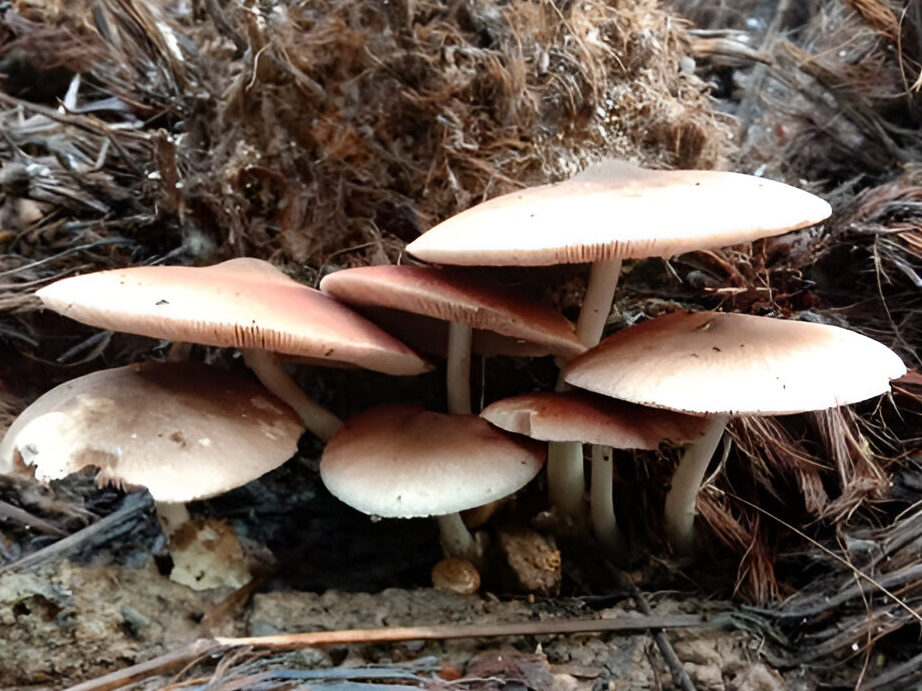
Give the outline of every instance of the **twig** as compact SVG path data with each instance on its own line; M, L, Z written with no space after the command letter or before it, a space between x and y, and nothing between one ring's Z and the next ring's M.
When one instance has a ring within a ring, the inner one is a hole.
M669 668L674 684L685 691L697 691L692 681L662 628L658 627L650 631L664 660ZM632 580L622 571L607 561L607 566L613 574L621 587L626 588L631 594L636 605L644 615L651 615L652 611L643 594Z
M68 533L58 528L49 522L5 501L0 500L0 519L6 519L16 521L46 534L61 537L66 537Z
M288 651L309 647L363 643L379 643L415 640L443 640L465 638L568 634L602 632L627 632L674 628L706 628L718 626L717 622L695 615L655 616L634 616L605 619L556 620L474 625L445 625L426 627L397 627L291 634L255 637L223 637L198 639L181 649L137 665L71 687L71 691L110 691L159 673L165 672L187 664L199 657L241 647L253 647L277 651Z
M89 543L94 543L102 539L109 539L130 530L132 526L129 519L145 511L153 504L149 494L145 492L128 495L118 510L94 523L56 542L13 563L0 567L0 575L10 572L33 567L61 556Z
M214 654L223 650L223 646L213 639L199 639L181 649L107 675L70 687L70 691L110 691L144 679L159 673L168 671L187 664L203 656Z

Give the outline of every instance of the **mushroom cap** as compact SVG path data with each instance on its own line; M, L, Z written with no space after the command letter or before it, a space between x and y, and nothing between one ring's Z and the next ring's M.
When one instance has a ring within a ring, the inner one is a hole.
M688 415L672 411L646 407L584 392L536 393L519 395L496 401L482 410L480 415L493 424L508 431L544 441L555 442L583 442L623 449L656 449L662 442L685 443L703 436L708 424L706 417Z
M238 258L208 267L145 266L99 272L63 279L37 291L45 306L65 316L96 327L160 338L222 347L261 348L280 353L348 362L376 371L400 375L420 374L429 366L410 349L344 305L307 286L301 285L265 261L252 258Z
M445 321L461 323L476 329L487 330L515 339L544 346L546 353L572 358L586 350L577 338L574 325L549 306L507 287L485 282L477 277L463 271L433 267L380 265L347 269L327 275L319 284L322 291L350 305L396 309Z
M836 326L747 315L710 312L678 312L656 318L614 334L564 368L565 381L571 385L640 404L699 414L748 414L775 415L820 410L861 401L888 391L890 381L907 371L899 356L884 345L857 333Z
M294 455L304 426L294 412L271 394L251 376L193 363L145 363L95 372L62 384L41 396L14 421L0 444L0 468L12 469L17 452L41 480L58 479L87 466L99 466L98 483L146 487L156 501L184 502L216 495L242 485L279 466Z
M600 261L605 259L665 256L740 243L812 225L830 216L830 205L812 194L773 180L729 172L683 170L663 171L643 169L620 161L604 161L570 180L517 191L483 202L438 224L406 247L409 253L425 261L456 265L543 265Z
M348 420L330 440L323 452L320 468L322 480L334 496L356 509L372 516L409 518L448 514L482 505L513 493L525 485L540 471L545 459L545 446L527 438L513 436L472 415L449 415L427 411L416 405L394 404L370 409Z
M444 357L447 353L449 337L449 322L434 318L390 308L368 306L356 308L368 319L419 353ZM505 336L492 331L474 328L472 333L471 352L481 356L540 357L550 355L549 349L545 346L521 339ZM566 357L566 360L586 350L585 346L580 344L580 350Z

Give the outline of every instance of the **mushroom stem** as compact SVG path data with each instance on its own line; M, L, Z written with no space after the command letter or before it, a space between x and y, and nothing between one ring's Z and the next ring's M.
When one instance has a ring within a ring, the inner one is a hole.
M342 424L341 420L325 408L310 399L281 366L272 353L259 349L243 349L244 361L268 390L292 408L301 418L307 428L324 442L328 441Z
M612 487L613 481L613 465L612 448L599 445L592 445L591 496L590 507L593 527L597 540L609 553L616 555L623 554L625 547L624 537L617 524L613 507Z
M561 514L570 518L577 523L584 521L584 495L585 489L583 451L582 443L576 442L549 442L548 447L547 471L550 500Z
M448 412L454 414L471 414L471 391L470 374L472 331L470 326L455 322L450 322L447 352L447 373L446 377L448 408Z
M729 419L728 415L717 415L712 418L703 437L686 447L671 481L671 487L666 497L664 516L667 537L678 554L687 555L691 553L694 545L694 521L696 514L696 499L710 461L721 439Z
M159 502L155 501L155 514L165 534L169 540L177 531L181 526L191 520L190 515L184 502Z
M584 512L583 503L585 486L582 445L577 442L551 442L548 449L548 475L550 500L559 511L577 521L582 521ZM591 266L589 280L576 327L576 335L582 343L591 348L598 344L609 314L620 274L622 259L596 261ZM557 392L568 390L561 373L556 388Z
M589 280L576 327L576 335L583 344L591 348L599 343L605 325L610 312L621 270L622 260L619 258L594 262L591 266Z
M476 565L482 561L483 555L483 546L472 534L465 525L459 512L436 516L440 530L440 542L446 556L466 559Z

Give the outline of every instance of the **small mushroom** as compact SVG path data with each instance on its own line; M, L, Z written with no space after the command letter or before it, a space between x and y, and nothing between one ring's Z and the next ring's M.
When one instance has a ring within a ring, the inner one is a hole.
M381 517L406 518L436 516L440 525L442 544L447 556L457 557L478 563L483 550L464 525L458 512L488 503L514 493L526 484L540 471L545 459L544 446L529 439L509 434L473 415L449 415L427 411L416 405L392 404L370 409L348 420L326 445L321 459L320 470L322 481L334 496L363 513Z
M481 412L481 416L502 429L547 442L589 443L593 445L590 510L596 538L612 553L619 554L624 552L624 540L615 520L612 492L613 474L611 448L653 450L664 442L685 443L701 437L707 427L707 419L666 410L645 407L584 392L573 391L565 393L536 393L519 395L493 402Z
M506 287L480 280L473 275L456 270L429 267L384 265L352 268L330 274L321 281L321 291L360 309L371 307L398 310L449 322L447 369L448 410L452 413L470 414L470 358L474 330L488 331L541 347L544 353L572 358L585 350L577 338L572 324L552 308Z
M569 364L563 371L568 384L647 406L709 416L710 424L704 436L686 449L675 472L666 500L665 519L667 534L676 551L689 554L693 545L696 497L709 462L731 415L779 415L821 410L862 401L889 391L889 381L907 372L901 358L884 345L857 333L835 326L746 315L709 312L677 312L648 321L615 334Z
M165 532L170 536L191 533L183 529L190 517L183 503L213 496L245 484L282 464L296 453L298 439L304 427L294 412L251 377L192 363L147 363L95 372L64 383L44 394L22 412L0 442L0 471L10 473L18 461L34 467L36 477L43 481L59 479L90 465L98 467L97 483L147 488L155 501ZM212 539L227 545L227 537L219 538L213 529Z

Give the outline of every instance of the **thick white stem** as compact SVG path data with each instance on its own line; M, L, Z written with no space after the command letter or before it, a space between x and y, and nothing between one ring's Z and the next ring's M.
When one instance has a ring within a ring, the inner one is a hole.
M676 470L672 478L670 491L666 495L664 518L667 537L677 553L687 555L692 552L694 544L694 521L696 514L696 499L710 461L721 439L729 418L726 414L713 417L704 436L686 447L681 456Z
M617 284L620 276L622 259L616 259L594 262L591 267L589 280L576 327L576 335L583 344L590 348L598 344L610 313Z
M465 559L476 565L481 562L483 555L483 548L467 528L461 518L459 513L452 513L436 517L440 528L440 541L444 552L447 556Z
M610 554L619 556L623 555L625 548L625 541L623 535L618 527L614 513L612 489L613 483L613 463L612 448L598 445L593 445L592 449L591 490L591 499L590 503L593 528L598 541Z
M244 361L268 390L292 408L301 418L307 428L323 441L328 441L343 423L339 418L309 398L293 380L270 352L259 349L243 349Z
M562 515L569 517L577 524L583 524L585 511L584 502L585 483L584 474L583 448L581 443L563 442L549 442L548 450L547 472L550 500Z
M449 336L447 350L447 386L448 412L454 414L471 414L471 385L470 376L472 328L467 325L454 322L449 322Z

